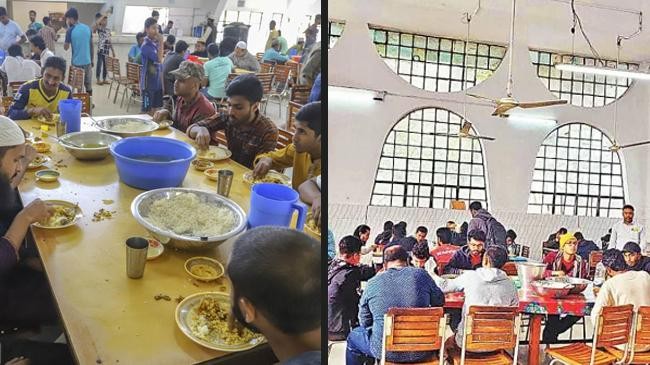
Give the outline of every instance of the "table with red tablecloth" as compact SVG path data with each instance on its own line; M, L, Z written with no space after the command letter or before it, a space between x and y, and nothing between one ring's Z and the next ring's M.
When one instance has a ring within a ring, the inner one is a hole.
M530 315L530 334L529 351L527 364L532 365L539 365L539 349L541 334L541 322L543 317L548 314L568 315L579 316L589 316L594 305L595 301L595 295L591 284L580 294L572 294L560 299L539 296L529 285L519 289L519 312ZM464 294L460 292L445 294L445 308L462 308L464 300Z

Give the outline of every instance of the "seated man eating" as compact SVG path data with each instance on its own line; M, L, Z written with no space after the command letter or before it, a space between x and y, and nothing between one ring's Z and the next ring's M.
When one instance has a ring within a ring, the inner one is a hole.
M63 58L56 56L48 57L43 67L43 74L42 78L27 82L21 86L19 90L16 94L8 112L8 118L15 120L20 120L36 118L42 116L48 119L52 119L52 114L58 112L58 104L60 100L68 99L72 99L72 92L71 88L63 83L66 67L66 62Z
M253 172L254 178L259 178L263 177L272 169L281 169L293 167L292 185L295 190L305 181L321 174L321 102L313 102L302 107L295 116L296 122L295 121L296 130L293 138L293 142L282 149L258 155L255 160L255 167Z
M256 156L274 150L276 146L279 133L276 125L259 111L259 107L263 94L262 84L254 74L246 74L234 78L225 90L229 106L228 112L219 112L204 120L196 122L187 128L187 135L196 141L200 148L207 148L213 139L214 133L224 129L227 141L228 148L232 153L233 160L249 168L253 168L253 162Z
M455 252L451 259L445 267L443 273L446 274L461 274L465 271L470 270L474 270L482 266L483 256L485 252L484 247L485 239L486 241L485 233L479 230L472 230L468 235L468 244Z
M201 86L201 82L205 75L202 66L188 61L183 61L177 69L168 73L175 77L174 88L173 94L177 96L175 108L172 108L169 102L164 109L157 110L152 117L155 122L171 119L174 127L184 132L188 129L189 126L214 114L215 110L213 105L199 90Z

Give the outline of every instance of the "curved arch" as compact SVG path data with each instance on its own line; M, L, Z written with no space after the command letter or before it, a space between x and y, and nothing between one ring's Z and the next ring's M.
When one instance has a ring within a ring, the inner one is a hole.
M468 206L470 201L481 201L486 207L489 200L483 150L479 140L449 136L434 136L429 133L458 133L464 120L460 115L442 108L433 107L420 109L408 113L391 128L384 142L371 197L371 205L411 207L449 208L452 200L464 200Z
M602 75L584 74L557 70L554 66L557 61L570 62L583 65L594 65L598 63L595 58L579 56L574 57L541 50L529 49L531 60L537 72L538 77L551 93L560 99L566 100L572 105L584 107L598 107L607 105L621 98L632 85L633 80L626 78L607 77ZM619 62L619 68L627 70L638 70L639 65L634 63ZM605 60L607 67L616 68L616 62L611 60Z
M618 217L625 201L625 185L622 162L619 153L607 149L614 143L607 135L597 128L585 123L575 122L560 126L552 131L544 140L537 155L528 203L528 212L532 213L610 217Z
M340 37L341 37L345 27L345 22L338 20L330 19L328 22L328 34L329 38L328 49L331 49L336 43Z
M369 32L377 52L392 71L414 86L425 90L437 92L456 92L476 85L490 77L499 66L507 50L506 46L485 43L471 42L467 43L463 40L411 33L396 30L376 25L368 24Z

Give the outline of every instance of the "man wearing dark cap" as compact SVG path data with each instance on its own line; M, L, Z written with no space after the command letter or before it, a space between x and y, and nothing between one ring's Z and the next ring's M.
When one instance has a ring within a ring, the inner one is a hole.
M610 278L603 284L596 298L596 301L591 312L592 323L596 324L596 320L605 306L616 306L630 304L634 305L635 312L641 306L646 306L650 305L650 275L641 271L630 271L622 252L614 248L604 251L602 261ZM650 346L635 346L635 352L650 351ZM626 346L616 346L623 350Z
M189 126L214 114L215 110L213 104L209 102L199 90L204 74L202 66L188 61L183 61L177 69L168 73L175 77L174 87L174 93L177 97L174 110L169 105L164 109L159 110L154 113L153 120L157 122L171 119L174 123L174 127L184 132L188 129Z
M382 341L384 322L384 316L390 308L408 308L439 307L444 305L444 295L426 271L419 268L407 266L408 254L401 246L391 246L384 251L384 272L369 280L367 288L362 295L359 310L359 327L354 328L350 333L347 339L346 365L360 365L381 357L382 351ZM386 360L394 362L416 362L421 361L434 355L432 352L386 352Z
M625 244L622 250L624 258L629 270L636 271L647 271L650 275L650 257L642 256L640 246L635 242L630 241Z

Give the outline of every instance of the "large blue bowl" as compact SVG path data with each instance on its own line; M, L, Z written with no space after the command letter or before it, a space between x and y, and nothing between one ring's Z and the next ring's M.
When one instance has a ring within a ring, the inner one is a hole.
M196 157L196 150L190 145L184 142L162 137L130 137L110 144L110 151L114 158L120 178L126 184L139 189L148 190L181 186L191 162Z

